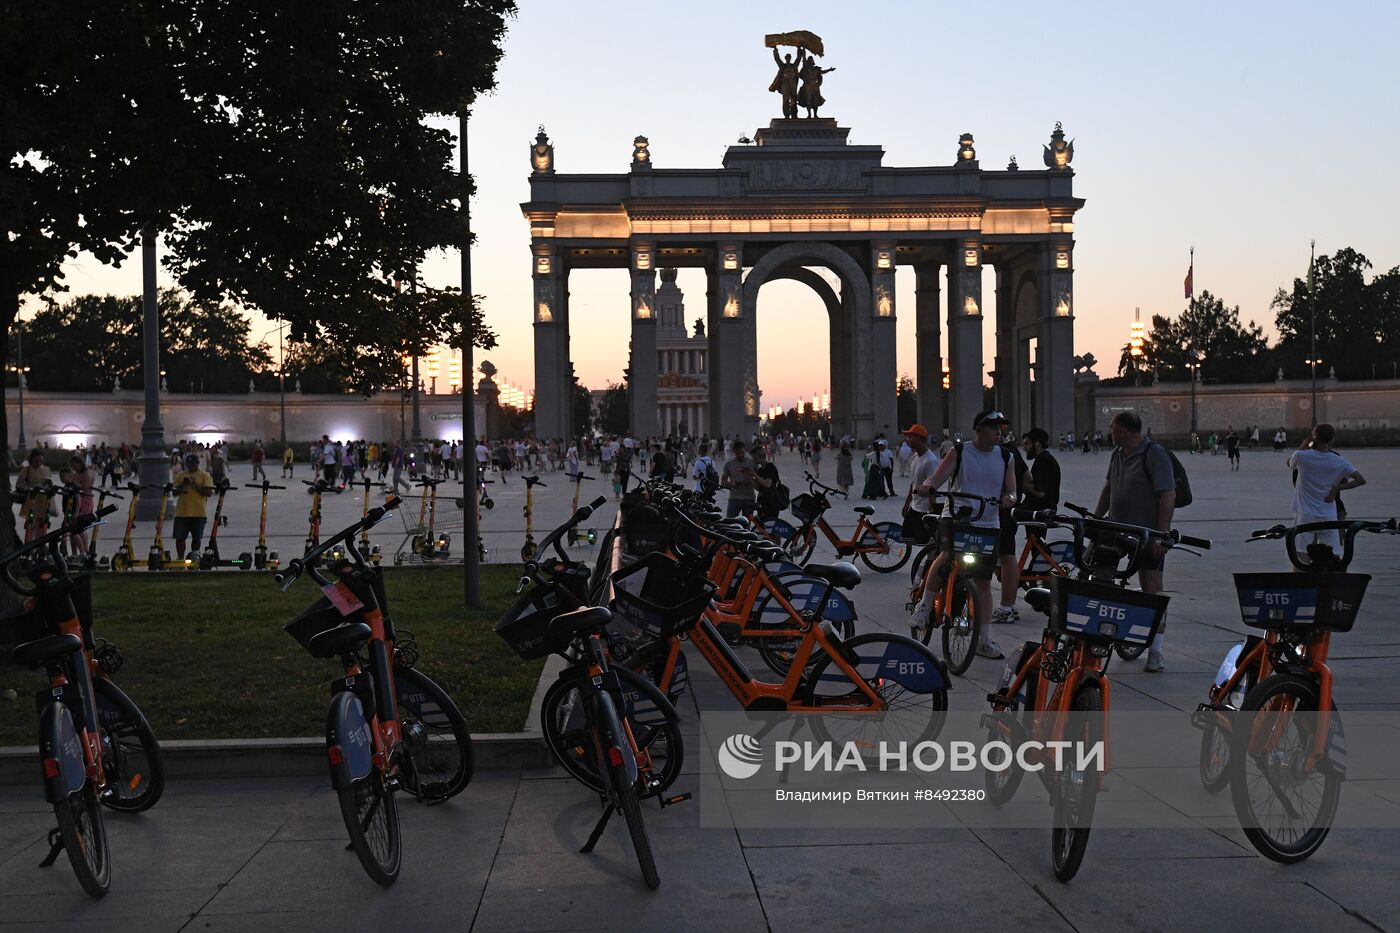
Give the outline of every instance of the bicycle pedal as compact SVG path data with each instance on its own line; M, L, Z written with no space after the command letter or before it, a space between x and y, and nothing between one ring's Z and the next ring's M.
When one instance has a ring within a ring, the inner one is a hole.
M660 806L663 809L692 799L692 793L688 792L684 792L670 797L663 797L659 798Z

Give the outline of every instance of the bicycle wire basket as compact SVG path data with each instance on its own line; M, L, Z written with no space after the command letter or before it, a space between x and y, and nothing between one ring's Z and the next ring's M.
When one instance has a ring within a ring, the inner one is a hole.
M586 604L569 600L562 601L552 589L545 587L532 587L519 597L509 610L501 617L495 628L496 633L524 660L533 660L564 651L572 639L572 632L551 633L551 626L555 619Z
M810 493L802 493L790 499L789 511L803 523L815 522L824 510L822 499Z
M664 553L655 552L614 572L611 577L613 584L613 598L609 607L616 621L631 626L656 638L665 639L694 626L716 590L715 585L702 576L683 572L678 562Z
M324 595L315 603L303 611L283 627L285 632L295 639L301 647L309 652L312 639L321 634L347 623L360 621L360 613L356 611L347 616L342 614Z
M1054 598L1050 624L1053 631L1101 643L1117 642L1133 646L1150 645L1165 616L1170 597L1162 594L1150 594L1109 584L1058 576L1054 576L1047 582Z
M1255 628L1268 629L1317 627L1338 632L1351 631L1371 577L1365 574L1339 573L1262 572L1264 573L1234 573L1236 591L1244 624Z

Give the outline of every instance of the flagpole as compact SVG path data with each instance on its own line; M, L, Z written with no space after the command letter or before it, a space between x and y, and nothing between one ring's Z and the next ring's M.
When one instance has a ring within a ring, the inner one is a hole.
M1314 269L1315 259L1315 239L1310 241L1310 260L1308 280L1310 296L1310 358L1311 380L1311 400L1310 404L1311 418L1311 425L1314 429L1317 424L1316 368L1317 364L1315 322L1315 273Z
M1191 346L1190 351L1191 359L1188 370L1191 381L1191 432L1193 436L1197 433L1198 427L1196 397L1196 379L1199 372L1199 362L1196 357L1196 348ZM1191 285L1190 298L1190 308L1193 313L1193 319L1196 306L1194 283L1194 246L1191 246L1188 270ZM1194 436L1191 446L1194 450Z

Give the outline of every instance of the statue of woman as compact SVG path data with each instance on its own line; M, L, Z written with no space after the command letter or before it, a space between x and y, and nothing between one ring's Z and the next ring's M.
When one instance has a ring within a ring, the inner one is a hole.
M821 93L821 87L824 74L835 70L835 68L822 68L817 65L814 58L808 58L805 62L799 73L802 85L798 93L798 103L808 111L807 116L811 118L816 118L818 108L824 104L825 100Z

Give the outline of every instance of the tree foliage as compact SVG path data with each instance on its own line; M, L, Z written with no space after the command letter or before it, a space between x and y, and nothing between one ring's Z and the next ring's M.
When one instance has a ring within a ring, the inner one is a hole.
M628 389L625 384L609 383L605 391L600 404L597 420L597 428L605 434L621 436L628 432L630 416Z
M917 422L917 403L916 386L913 379L907 375L900 375L897 385L897 416L900 428L908 427Z
M1238 306L1232 308L1208 291L1202 291L1199 297L1176 318L1154 315L1138 366L1164 380L1186 380L1190 372L1187 363L1200 361L1202 380L1235 383L1256 381L1267 362L1267 342L1259 325L1241 320ZM1133 376L1133 359L1125 348L1118 367L1120 376Z
M1362 254L1348 247L1331 255L1318 256L1314 269L1315 295L1310 293L1306 276L1294 279L1289 289L1280 288L1271 302L1280 339L1272 357L1276 366L1299 376L1308 370L1305 360L1311 358L1310 325L1315 310L1317 356L1342 379L1370 378L1373 371L1388 370L1397 356L1391 342L1400 330L1400 266L1366 281L1365 273L1373 264Z

